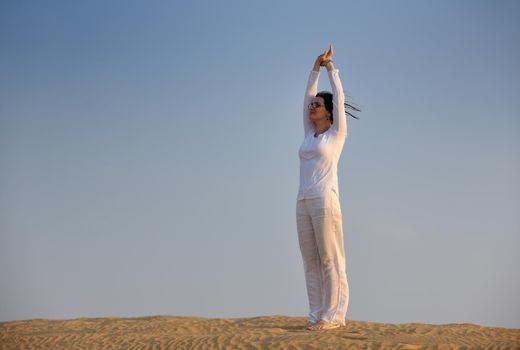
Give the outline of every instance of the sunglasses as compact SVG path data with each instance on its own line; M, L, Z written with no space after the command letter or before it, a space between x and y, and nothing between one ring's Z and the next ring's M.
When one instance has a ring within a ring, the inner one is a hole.
M313 102L308 105L308 109L315 109L319 107L324 106L323 104L320 104L316 102Z

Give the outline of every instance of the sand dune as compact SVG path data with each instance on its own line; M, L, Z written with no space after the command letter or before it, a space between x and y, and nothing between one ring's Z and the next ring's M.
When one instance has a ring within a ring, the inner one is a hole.
M472 348L483 349L520 349L520 329L512 329L465 324L434 325L417 323L401 324L389 324L358 321L348 321L345 327L333 330L311 332L302 330L307 318L301 317L275 316L223 319L215 318L156 316L150 317L122 318L83 318L68 320L51 320L41 319L0 322L0 349L212 349L467 349Z

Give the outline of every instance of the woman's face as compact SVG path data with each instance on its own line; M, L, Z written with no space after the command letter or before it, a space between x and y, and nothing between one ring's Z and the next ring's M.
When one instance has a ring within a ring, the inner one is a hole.
M321 120L325 120L330 117L330 113L326 110L323 97L319 96L318 96L314 98L312 102L314 103L315 107L316 108L310 108L309 111L310 120L314 122Z

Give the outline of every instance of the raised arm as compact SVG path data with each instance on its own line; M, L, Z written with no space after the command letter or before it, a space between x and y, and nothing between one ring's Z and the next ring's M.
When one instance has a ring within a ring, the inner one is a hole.
M309 131L314 129L313 122L309 119L310 113L308 106L310 104L317 93L317 89L319 78L319 65L317 70L311 70L308 80L304 98L303 109L303 115L304 135L306 135Z
M341 81L339 75L339 70L335 68L332 61L329 61L326 65L331 86L333 95L333 115L334 121L331 127L336 133L342 137L347 138L347 121L344 104L345 100L344 93Z
M317 93L318 82L319 80L320 68L325 58L327 58L327 51L317 57L314 64L313 69L310 73L308 80L304 98L303 111L303 115L304 135L306 135L310 130L314 130L314 125L310 118L310 112L308 106L313 100Z

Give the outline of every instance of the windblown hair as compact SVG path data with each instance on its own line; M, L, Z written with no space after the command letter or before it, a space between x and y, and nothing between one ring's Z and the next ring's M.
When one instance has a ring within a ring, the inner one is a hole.
M326 110L330 112L331 114L331 123L335 122L334 121L333 116L333 95L331 92L327 91L322 91L317 94L316 93L316 97L322 97L324 100ZM347 109L351 109L355 111L360 112L361 110L354 106L350 104L345 102L344 104L345 106L345 113L356 119L360 118L356 116L348 111Z

